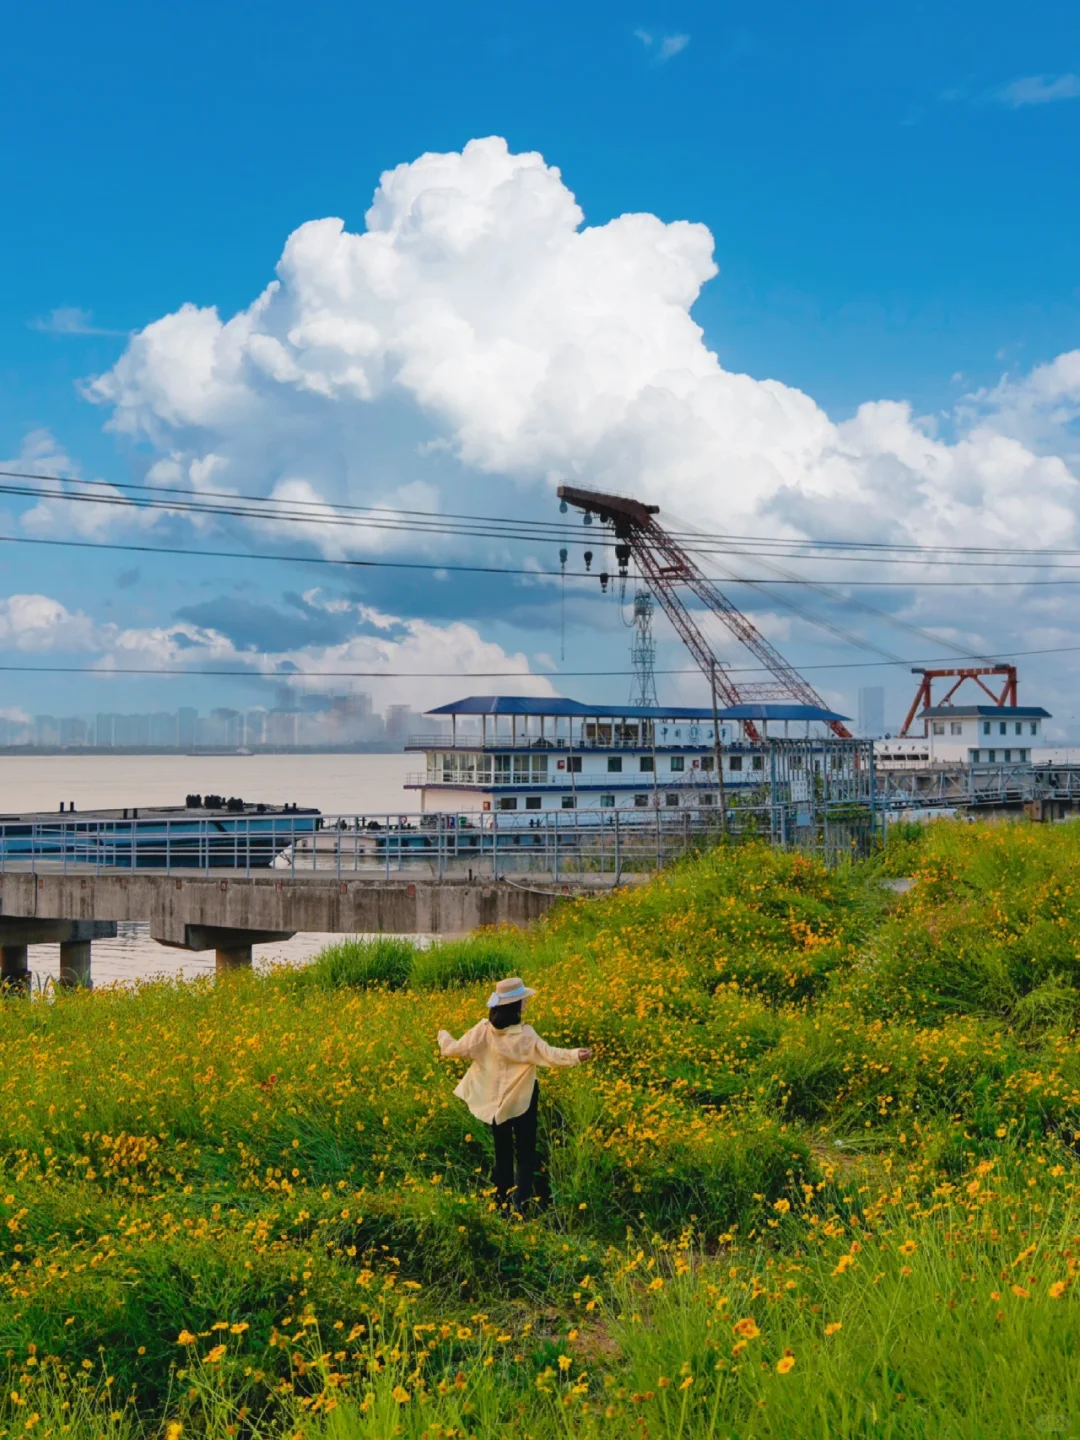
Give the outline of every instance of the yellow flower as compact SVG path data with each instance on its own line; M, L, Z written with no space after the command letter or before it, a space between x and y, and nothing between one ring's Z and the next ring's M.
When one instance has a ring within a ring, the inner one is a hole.
M1048 1291L1050 1298L1056 1299L1061 1298L1067 1289L1068 1281L1060 1280L1051 1284Z
M664 1279L660 1276L656 1276L649 1284L647 1288L648 1290L653 1292L658 1291L664 1286Z
M165 1434L165 1440L179 1440L183 1427L182 1423L178 1421L170 1421L166 1427Z
M840 1257L838 1262L832 1273L835 1276L843 1275L851 1266L854 1262L854 1257L849 1254Z
M222 1359L226 1352L227 1347L223 1344L219 1344L211 1349L207 1354L206 1358L207 1362L213 1364L217 1363Z
M184 1346L195 1344L197 1337L191 1332L183 1328L177 1338L177 1343Z
M794 1355L787 1354L777 1361L776 1368L778 1373L785 1374L789 1372L793 1367L795 1363L795 1359Z
M914 1253L917 1248L917 1242L909 1239L903 1243L898 1247L899 1253L906 1256Z
M561 1371L568 1371L572 1364L572 1358L567 1355L563 1354L558 1357L558 1366Z
M1020 1298L1030 1298L1030 1293L1027 1289L1017 1284L1013 1284L1011 1288L1013 1294Z
M401 1385L396 1385L392 1391L392 1398L399 1404L404 1404L409 1402L411 1398L410 1392Z
M732 1327L732 1332L746 1340L757 1338L761 1333L759 1328L752 1318L746 1317L736 1322Z
M831 1322L825 1326L825 1335L830 1336L838 1332L842 1327L842 1322Z
M694 1382L694 1377L692 1374L688 1374L681 1383L679 1389L683 1391L687 1390Z

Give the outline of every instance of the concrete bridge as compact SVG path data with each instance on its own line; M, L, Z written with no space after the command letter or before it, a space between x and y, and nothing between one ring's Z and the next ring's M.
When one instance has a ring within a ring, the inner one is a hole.
M556 883L539 875L516 880L340 878L324 872L290 875L271 870L258 874L193 874L185 876L139 873L0 873L0 980L10 986L28 985L27 945L60 943L60 981L63 986L90 985L92 940L117 935L117 921L148 921L152 937L164 945L193 950L215 949L218 972L252 964L252 944L286 940L298 931L351 934L372 933L461 935L483 925L527 925L541 916L562 896L612 889L612 876L583 876Z

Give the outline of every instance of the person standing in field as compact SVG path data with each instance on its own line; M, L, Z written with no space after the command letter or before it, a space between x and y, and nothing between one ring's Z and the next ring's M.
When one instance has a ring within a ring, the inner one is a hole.
M522 1023L523 1004L536 993L515 976L499 981L487 1001L488 1015L456 1041L445 1029L438 1032L438 1041L443 1058L469 1058L473 1063L453 1093L465 1102L474 1116L491 1127L495 1151L495 1186L500 1203L506 1203L512 1190L519 1210L534 1193L535 1184L538 1095L537 1067L571 1067L592 1057L591 1048L563 1049L547 1044L530 1025Z

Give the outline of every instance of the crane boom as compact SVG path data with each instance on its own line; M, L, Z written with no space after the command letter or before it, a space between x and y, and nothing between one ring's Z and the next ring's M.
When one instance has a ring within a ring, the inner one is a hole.
M824 701L751 622L701 571L689 555L655 519L660 507L621 497L564 485L558 488L559 499L611 525L617 538L629 546L659 602L700 668L729 706L744 703L750 693L766 692L777 698L786 698L825 709ZM767 670L774 680L764 686L738 686L730 677L674 587L685 584ZM838 719L827 723L838 736L850 739L850 732Z

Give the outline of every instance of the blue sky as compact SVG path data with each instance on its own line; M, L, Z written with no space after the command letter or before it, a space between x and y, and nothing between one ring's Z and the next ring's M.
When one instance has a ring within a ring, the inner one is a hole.
M841 426L870 401L909 401L914 417L933 416L941 442L960 438L973 404L1038 460L1075 464L1071 379L1033 425L1030 374L1080 344L1080 207L1074 177L1080 122L1080 12L1058 4L775 5L766 12L695 4L401 7L317 3L304 6L30 6L8 16L2 171L10 218L0 233L0 456L64 457L83 476L123 482L167 455L206 456L205 426L150 426L154 376L141 375L140 421L118 434L115 397L90 403L84 383L117 365L135 332L191 303L228 317L250 305L272 277L288 235L309 220L336 215L358 234L382 171L492 135L557 167L592 227L629 212L708 226L720 274L706 281L691 313L725 371L783 383ZM327 576L313 567L168 560L7 547L1 596L44 595L87 623L51 629L49 654L91 664L114 643L102 627L158 633L181 621L260 648L342 645L354 631L401 637L356 607L440 627L458 619L535 669L560 645L552 595L499 584ZM517 453L504 472L493 445L471 459L466 434L506 403L498 391L470 396L468 414L418 388L394 386L371 402L335 401L334 425L355 463L319 469L318 494L359 505L419 481L446 507L553 514L542 462ZM988 620L985 604L884 593L873 601L979 646L1015 644L1039 625L1063 645L1070 620L1037 607L1020 628L1015 594ZM7 694L23 708L80 709L142 707L177 704L176 682L12 677ZM218 482L266 494L282 473L243 436L214 428L212 450L230 455ZM567 666L599 666L618 624L586 594L572 601ZM850 661L845 647L779 613L761 622L798 664ZM749 520L801 517L787 472L783 487L755 491L740 508ZM254 703L262 682L189 681L183 689L202 703ZM729 507L686 481L676 512L718 529ZM1026 481L1006 499L981 469L998 533L1009 533L1010 503L1044 504ZM830 534L846 482L802 521L805 533ZM1062 535L1060 477L1047 480L1045 545ZM306 409L289 431L294 467L322 420ZM1051 688L1063 719L1073 685L1032 661L1032 680ZM838 699L881 675L820 674ZM206 546L258 545L266 539L239 530L195 537ZM166 522L149 539L191 542L188 522ZM0 635L16 662L30 643L12 623ZM882 424L859 461L881 469ZM864 494L870 511L890 492L878 472ZM908 515L908 533L926 542L938 532ZM66 524L59 512L30 526L39 536ZM14 500L7 529L28 533ZM889 645L907 656L911 642L890 631ZM907 678L889 677L899 705ZM984 398L1006 376L1007 395ZM748 459L742 435L729 453Z

